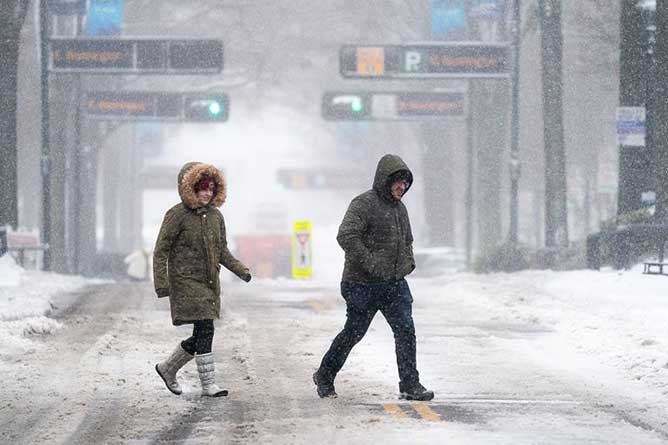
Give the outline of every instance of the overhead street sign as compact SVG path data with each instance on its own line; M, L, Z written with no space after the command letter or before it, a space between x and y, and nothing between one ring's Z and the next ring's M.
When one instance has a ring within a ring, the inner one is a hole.
M147 74L204 74L221 72L223 68L223 43L219 40L171 39L74 38L52 38L49 42L49 68L50 72L99 74L110 73Z
M88 117L93 119L114 120L149 120L172 121L201 122L225 122L229 117L229 98L226 94L194 93L174 93L138 91L134 92L97 91L87 93L84 106L84 110Z
M509 66L510 56L509 45L505 43L446 42L444 43L418 43L399 45L344 45L340 51L340 71L343 77L354 78L476 78L505 78L509 76Z
M462 91L434 92L378 92L362 91L348 92L339 91L323 93L322 112L323 117L327 120L356 120L360 121L379 120L420 120L451 117L463 117L466 113L466 94Z

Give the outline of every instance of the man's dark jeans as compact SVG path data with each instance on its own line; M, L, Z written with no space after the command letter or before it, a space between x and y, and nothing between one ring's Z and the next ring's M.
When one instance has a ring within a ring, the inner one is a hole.
M392 283L370 284L359 284L347 282L341 282L341 293L347 304L347 318L344 328L336 337L322 360L319 373L324 380L332 383L345 362L352 348L362 339L375 315L379 310L383 315L394 333L397 363L401 385L409 387L419 382L419 376L416 366L416 342L414 324L412 317L412 305L413 299L407 281L403 279Z

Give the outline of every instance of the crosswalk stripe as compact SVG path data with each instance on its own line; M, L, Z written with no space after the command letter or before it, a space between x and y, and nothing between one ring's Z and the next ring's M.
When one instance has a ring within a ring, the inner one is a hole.
M411 404L414 410L418 412L423 419L430 421L437 422L441 421L441 417L426 404L423 402L416 402Z
M403 419L407 417L406 413L399 407L399 405L391 403L385 403L387 404L383 404L384 409L393 417L399 419Z

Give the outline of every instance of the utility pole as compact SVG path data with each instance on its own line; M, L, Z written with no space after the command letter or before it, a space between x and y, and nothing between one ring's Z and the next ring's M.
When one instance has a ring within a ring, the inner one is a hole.
M513 65L511 80L512 85L511 98L511 123L510 146L510 164L509 166L511 183L510 188L510 229L509 242L514 245L518 243L518 213L520 166L519 151L519 84L520 62L520 23L521 19L520 8L520 0L513 0L512 37Z
M541 24L541 38L542 60L544 141L545 149L545 195L546 218L545 223L546 237L545 241L547 247L568 247L566 162L563 129L562 82L562 43L561 20L561 0L540 0L539 5Z
M42 115L41 119L42 143L41 173L42 175L42 241L46 248L44 252L43 261L43 268L47 271L51 269L51 257L49 245L50 241L51 223L51 156L49 142L50 130L48 61L48 43L50 28L50 19L48 11L48 0L40 0L39 5L40 52L41 68L41 103Z
M637 0L624 0L621 6L620 29L620 41L619 104L623 107L645 107L645 101L647 78L645 59L645 33L642 25L641 8L637 7ZM617 214L620 215L637 210L642 207L641 196L642 192L652 189L650 182L652 168L650 150L649 146L646 142L644 147L619 145L619 167L617 205Z
M465 246L466 260L466 266L467 270L471 270L472 256L473 232L473 181L474 169L473 165L474 159L474 146L473 123L472 109L469 102L467 109L466 124L466 139L467 161L466 192L465 202L466 234ZM467 94L471 98L473 81L469 81Z

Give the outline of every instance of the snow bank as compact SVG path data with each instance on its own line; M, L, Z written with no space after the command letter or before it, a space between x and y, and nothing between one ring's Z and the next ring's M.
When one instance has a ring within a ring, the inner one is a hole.
M17 265L11 256L7 254L0 257L0 287L14 287L19 286L21 279L23 269Z
M94 282L78 276L69 276L39 271L25 270L16 264L11 255L5 255L0 258L0 355L6 355L24 353L34 348L35 344L29 338L38 335L47 335L62 327L60 323L47 317L55 307L54 296L72 292Z

